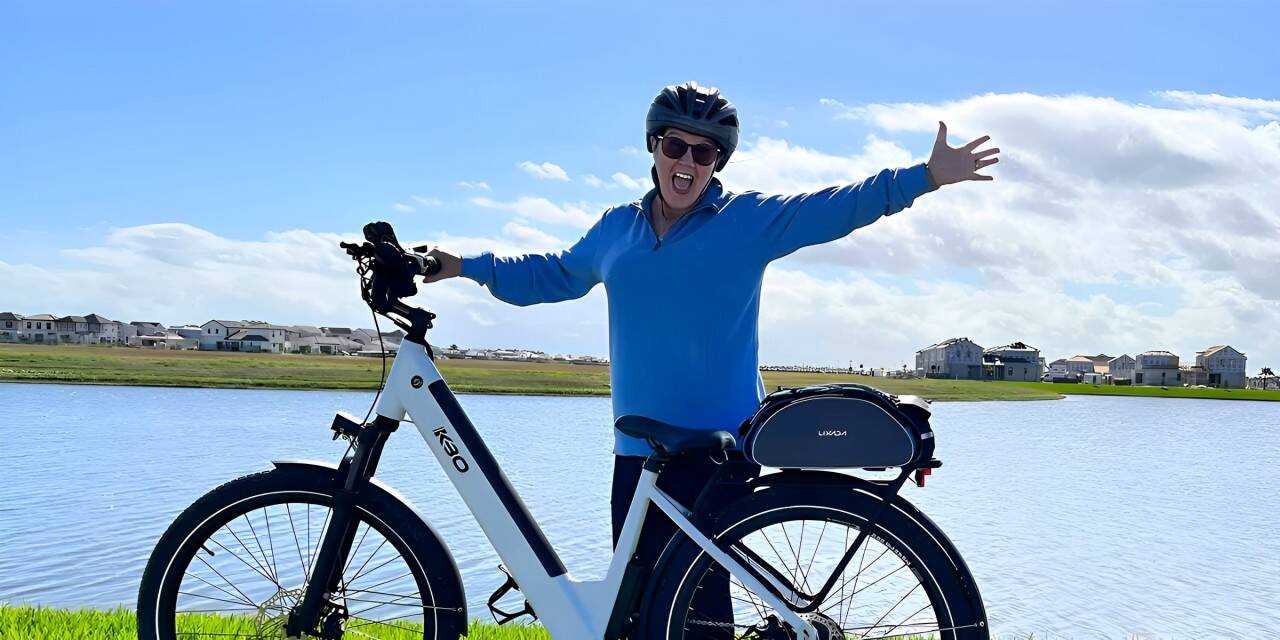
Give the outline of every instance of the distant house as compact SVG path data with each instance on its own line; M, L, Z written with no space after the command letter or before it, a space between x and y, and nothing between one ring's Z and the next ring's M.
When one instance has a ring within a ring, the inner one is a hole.
M117 321L106 318L98 314L89 314L85 319L89 323L90 331L96 339L95 342L99 344L115 344L125 342L122 339L121 323Z
M259 321L240 321L210 320L201 326L200 349L207 350L286 353L289 349L289 338L297 333L291 333L290 328Z
M1143 386L1166 386L1173 385L1180 386L1182 382L1179 366L1178 356L1168 351L1155 350L1141 353L1136 358L1133 384Z
M1098 363L1095 356L1076 355L1068 359L1066 367L1068 372L1076 375L1082 378L1085 373L1097 373Z
M984 378L997 380L1039 381L1042 375L1041 358L1037 349L1022 342L1015 342L1008 345L986 349L983 354L983 364Z
M1084 358L1089 360L1092 365L1092 373L1109 374L1109 363L1112 357L1105 354L1099 354L1092 356L1076 356L1076 358Z
M57 319L56 326L59 342L75 344L89 344L97 342L96 337L91 331L88 320L82 316L64 316Z
M129 324L137 328L137 335L141 336L154 335L163 335L165 332L165 327L161 324L156 322L142 321L132 321Z
M1246 363L1246 355L1227 345L1217 345L1197 353L1196 360L1196 365L1202 367L1207 375L1207 381L1203 383L1209 386L1228 388L1243 388L1246 383L1245 367Z
M364 345L347 338L327 336L305 336L292 340L291 353L335 355L356 353L364 349Z
M301 325L294 325L290 327L296 334L297 332L299 338L314 337L318 337L324 335L320 328L311 326Z
M23 319L21 341L36 344L42 343L53 344L60 342L57 326L57 318L49 314L39 314L31 316L27 316Z
M1113 358L1108 362L1108 371L1110 375L1112 383L1119 383L1130 384L1133 380L1135 365L1135 361L1133 357L1123 354L1123 355Z
M184 338L192 338L196 340L198 344L202 337L203 333L202 327L195 325L185 325L181 326L172 327L168 330Z
M933 378L960 379L982 379L983 348L966 337L957 337L935 344L916 352L915 356L916 372L919 376Z
M22 333L21 327L23 320L23 316L10 312L0 312L0 342L20 342Z

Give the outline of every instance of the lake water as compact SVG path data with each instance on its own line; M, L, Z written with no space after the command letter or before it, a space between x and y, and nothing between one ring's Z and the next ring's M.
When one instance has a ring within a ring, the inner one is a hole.
M903 490L953 538L979 582L996 635L1035 634L1037 638L1152 637L1269 637L1280 623L1280 540L1274 518L1280 507L1280 403L1078 396L1059 401L934 404L939 456L945 463L924 488ZM345 447L329 438L328 424L337 409L363 416L372 394L358 393L0 384L0 603L77 607L134 606L140 573L156 539L176 515L202 493L225 480L268 467L271 458L311 458L337 462ZM603 577L609 556L610 405L608 399L464 395L460 400L575 577ZM413 428L404 428L391 438L378 475L420 506L446 539L462 571L473 616L488 616L483 601L501 582L496 556Z

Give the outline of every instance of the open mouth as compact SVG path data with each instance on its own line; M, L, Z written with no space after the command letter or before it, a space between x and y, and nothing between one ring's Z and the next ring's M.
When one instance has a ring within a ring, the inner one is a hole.
M689 193L693 184L694 179L693 175L683 172L674 172L671 181L674 190L679 194L684 195Z

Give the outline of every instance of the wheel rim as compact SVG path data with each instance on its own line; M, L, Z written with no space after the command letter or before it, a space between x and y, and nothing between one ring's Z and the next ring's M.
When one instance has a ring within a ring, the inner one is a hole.
M927 571L906 545L880 530L868 535L815 613L801 615L818 629L820 638L928 638L946 635L950 619L944 601ZM816 593L831 575L844 553L857 538L863 519L854 514L823 507L781 509L751 516L728 529L721 541L745 547L807 593ZM790 639L795 638L776 611L704 553L699 553L682 580L668 629L670 637ZM732 612L725 605L725 583Z
M300 599L313 568L320 541L332 513L330 497L321 494L280 493L255 497L224 508L200 525L180 548L166 575L158 606L161 637L182 639L207 638L284 638L283 627L290 610ZM384 522L363 509L356 508L357 526L341 585L321 619L325 638L430 639L435 635L437 610L425 575L407 543Z

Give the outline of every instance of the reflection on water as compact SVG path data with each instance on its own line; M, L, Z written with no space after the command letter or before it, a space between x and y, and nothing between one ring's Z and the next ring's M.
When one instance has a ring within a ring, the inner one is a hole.
M934 404L939 457L945 462L924 488L904 491L954 539L980 584L996 634L1035 633L1040 637L1112 637L1145 633L1163 637L1238 637L1266 635L1275 625L1280 553L1271 518L1280 506L1280 405L1270 403L1076 396L1062 401ZM345 448L329 439L328 423L338 409L364 416L371 394L359 393L0 384L0 488L0 602L69 607L133 606L142 569L156 539L173 518L199 495L225 480L268 467L270 459L307 458L336 462ZM575 577L602 578L609 560L610 405L608 399L465 395L460 400ZM496 556L413 428L404 428L389 443L378 476L405 494L443 534L463 574L473 616L485 615L484 599L501 583Z

